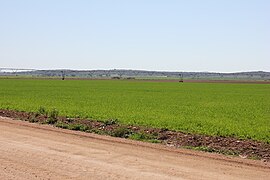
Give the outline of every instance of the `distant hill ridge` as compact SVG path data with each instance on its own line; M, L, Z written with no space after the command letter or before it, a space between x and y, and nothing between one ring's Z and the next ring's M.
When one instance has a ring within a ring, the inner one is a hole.
M129 77L142 78L174 78L195 79L251 79L266 80L270 80L270 72L259 71L243 72L228 73L208 72L184 72L178 71L180 72L157 71L135 70L116 69L110 70L71 70L67 69L57 70L41 70L21 71L14 69L13 71L9 72L0 71L0 75L13 75L34 76L38 76L38 77L42 76L53 77L62 76L63 74L67 77L95 78L109 78L116 77L125 78Z

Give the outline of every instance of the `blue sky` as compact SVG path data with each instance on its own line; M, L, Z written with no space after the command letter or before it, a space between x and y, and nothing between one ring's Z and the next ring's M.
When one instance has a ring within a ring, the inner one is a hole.
M138 69L151 70L228 72L261 70L270 71L270 0L166 0L56 0L0 0L0 67L32 68L39 69L57 69L61 68L76 69Z

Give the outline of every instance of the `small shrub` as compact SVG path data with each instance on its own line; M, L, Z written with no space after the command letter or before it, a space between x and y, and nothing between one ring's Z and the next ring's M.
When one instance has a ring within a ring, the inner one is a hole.
M159 132L155 132L151 134L156 138L157 138L159 134L157 133Z
M196 150L207 152L216 152L216 150L210 147L204 146L197 146L199 147L194 147L195 151Z
M49 116L54 119L57 119L59 113L57 109L53 109L50 113Z
M112 119L110 120L105 120L104 123L106 126L111 125L117 124L118 122L118 120L116 119Z
M72 130L81 131L87 131L89 128L87 126L80 124L71 124L73 125L69 125L68 129Z
M150 139L152 140L147 140L147 142L156 143L161 143L161 141L156 139Z
M118 128L112 132L112 136L117 137L127 138L129 136L130 132L127 128L123 127L119 127L121 128Z
M32 116L28 121L31 123L35 123L39 121L40 120L36 119L37 118Z
M152 134L147 134L143 132L141 133L135 133L129 136L129 138L134 140L145 141L154 143L158 143L161 141L157 140L157 136L156 136Z
M44 107L40 106L38 110L38 114L43 115L47 115L48 113Z
M38 113L34 113L35 118L36 117L40 116L40 113L36 112Z
M59 113L57 109L52 109L54 110L50 111L48 120L47 121L48 124L55 124L57 121L58 115Z
M70 124L71 123L75 120L71 118L67 118L67 120Z
M47 120L47 123L50 124L55 124L57 121L57 119L53 119L49 117Z
M56 127L63 128L64 129L68 129L69 125L65 123L61 122L57 122Z
M140 133L135 133L131 135L130 134L129 138L135 140L145 140L145 138L144 134Z

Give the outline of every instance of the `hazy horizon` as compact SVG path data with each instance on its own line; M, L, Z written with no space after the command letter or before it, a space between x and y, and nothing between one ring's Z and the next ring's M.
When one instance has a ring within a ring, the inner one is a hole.
M121 0L111 1L107 0L93 1L67 1L61 0L57 1L39 1L29 0L23 1L16 0L0 2L0 17L1 22L0 35L0 67L12 68L49 69L94 70L128 69L133 70L164 71L203 72L222 72L226 73L235 72L260 71L270 72L270 1L264 0L243 0L235 1L231 0L219 2L211 0L201 1L197 0L185 1L169 0L171 1L151 0L125 1Z
M13 67L8 68L4 67L0 67L0 72L14 72L16 69L19 70L15 72L27 71L40 71L38 70L51 71L64 70L69 71L67 70L74 71L100 71L109 71L114 70L119 71L123 70L130 71L147 71L164 72L183 72L187 73L191 72L200 73L222 73L226 74L235 73L252 72L263 72L270 73L270 71L259 71L261 70L253 71L240 71L228 72L210 71L183 71L175 70L177 71L171 70L155 70L137 69L102 69L68 69L64 68L46 69L36 69L18 68L11 68ZM6 68L7 70L4 69Z

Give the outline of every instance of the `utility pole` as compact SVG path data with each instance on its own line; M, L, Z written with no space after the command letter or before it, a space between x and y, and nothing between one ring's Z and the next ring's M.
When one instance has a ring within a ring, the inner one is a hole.
M65 73L66 72L62 71L61 70L62 80L65 80Z
M183 82L183 74L181 73L180 72L179 77L180 78L179 82Z

